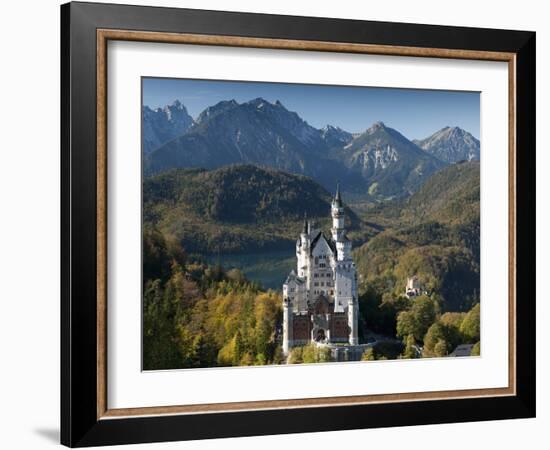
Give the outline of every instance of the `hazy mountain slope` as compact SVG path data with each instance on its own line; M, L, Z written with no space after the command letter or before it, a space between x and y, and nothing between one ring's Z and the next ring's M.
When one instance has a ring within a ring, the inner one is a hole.
M188 113L186 108L180 101L176 100L171 105L167 105L163 108L152 109L147 106L143 106L142 111L142 134L143 154L147 155L157 148L169 141L185 133L193 124L193 120Z
M326 144L328 148L339 148L344 146L348 144L353 138L352 134L338 127L335 127L331 125L327 125L320 130L322 138Z
M480 160L480 142L476 138L466 131L458 127L445 127L425 139L412 141L418 146L430 154L447 163L455 163L459 161Z
M480 209L480 164L477 160L457 164L447 167L435 174L415 193L407 200L401 215L403 219L413 216L416 221L437 221L441 223L452 224L464 223L479 219Z
M280 102L271 103L259 98L242 104L232 101L225 101L208 108L198 117L195 125L185 134L169 142L152 153L145 159L145 174L152 174L173 168L186 168L197 167L211 169L231 164L256 164L314 177L327 188L335 186L337 180L346 176L348 171L341 163L326 160L327 145L320 131L310 126L295 113L287 110Z
M332 153L335 158L343 160L345 165L350 169L361 174L369 194L376 197L397 197L410 194L416 190L430 175L444 166L445 164L422 150L398 132L381 122L377 122L363 133L357 136L348 144L338 151Z
M153 173L176 167L191 167L214 168L233 163L250 163L261 164L294 172L302 172L308 160L308 154L312 152L311 146L324 147L323 142L318 131L311 127L294 113L287 110L280 103L272 104L261 99L257 99L240 105L234 101L224 101L206 109L197 119L197 124L186 134L168 143L153 153L149 159L148 169Z
M272 103L260 98L240 104L233 100L221 102L204 110L186 133L168 142L147 156L144 162L145 175L150 175L174 168L200 168L213 169L232 164L256 164L312 177L327 189L333 189L337 181L341 180L343 190L377 199L406 196L415 191L426 178L446 164L423 151L399 133L381 123L376 123L364 133L354 136L340 128L329 126L319 130L311 126L297 114L288 110L279 102Z

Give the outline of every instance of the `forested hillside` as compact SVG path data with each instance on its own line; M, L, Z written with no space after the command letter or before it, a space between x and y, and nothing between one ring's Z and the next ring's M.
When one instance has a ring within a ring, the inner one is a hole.
M305 214L321 226L329 225L331 194L310 178L277 170L250 165L235 165L210 171L199 169L176 169L145 179L143 185L143 216L144 224L155 226L166 235L174 237L188 252L213 253L237 253L284 248L292 248L302 226ZM348 208L348 225L352 231L359 229L360 221L354 213Z
M144 232L144 264L143 281L143 370L150 370L280 363L282 359L281 350L276 341L276 334L282 315L280 294L272 291L264 292L257 285L246 280L238 270L225 272L219 267L211 267L189 260L177 243L167 242L161 233L147 228Z
M415 343L426 344L424 336L430 327L441 320L445 322L453 321L454 328L460 328L458 324L472 308L479 310L479 162L469 162L451 166L437 173L416 193L407 200L384 205L372 210L370 218L385 224L385 230L354 251L354 255L360 278L361 298L360 310L368 329L386 335L398 335L406 339L410 333L414 334ZM417 276L426 294L413 301L403 296L407 278L412 276ZM458 343L469 342L476 336L467 338L456 333L446 341L446 351ZM414 309L419 309L417 317L424 317L422 324L406 327L403 322L415 317Z
M267 248L284 242L292 246L301 229L304 210L322 226L329 228L330 194L309 178L274 170L245 165L213 170L175 170L146 179L144 185L144 362L146 369L176 368L279 363L283 361L277 337L282 312L280 291L264 291L259 284L248 281L240 271L205 264L194 252L219 248L226 250ZM479 351L479 162L468 162L450 166L435 174L409 199L383 203L358 216L348 209L353 234L364 241L353 252L358 271L360 293L361 335L363 341L373 334L403 341L402 347L381 342L365 355L366 359L445 356L461 343L476 344L474 354ZM290 363L326 361L328 356L311 348L291 354ZM418 276L424 294L410 300L403 293L409 276Z

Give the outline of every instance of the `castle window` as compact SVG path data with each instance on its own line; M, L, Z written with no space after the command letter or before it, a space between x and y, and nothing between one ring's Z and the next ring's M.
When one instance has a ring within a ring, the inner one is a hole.
M326 284L323 282L321 282L321 286L324 286Z
M314 286L318 286L320 284L318 282L314 282Z
M314 278L317 278L318 276L318 275L316 272L314 275Z

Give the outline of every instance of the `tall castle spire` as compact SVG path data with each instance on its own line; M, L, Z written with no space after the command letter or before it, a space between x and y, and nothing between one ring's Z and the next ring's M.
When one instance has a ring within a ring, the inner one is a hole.
M335 242L340 241L344 238L345 231L344 228L344 209L340 191L340 187L338 182L335 195L332 201L331 209L332 223L332 237Z
M339 207L342 207L342 201L340 191L340 184L338 181L337 184L335 196L333 200L333 205L335 205Z

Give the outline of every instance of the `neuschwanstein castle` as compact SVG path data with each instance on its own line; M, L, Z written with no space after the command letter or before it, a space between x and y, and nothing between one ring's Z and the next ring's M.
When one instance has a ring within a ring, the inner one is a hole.
M286 355L292 347L314 342L331 346L335 344L341 346L347 344L350 350L359 350L358 341L358 305L356 269L351 254L351 241L346 237L344 208L338 187L331 206L332 226L330 237L325 236L323 232L313 228L312 222L304 221L304 227L296 243L297 271L292 270L283 286L283 350Z

